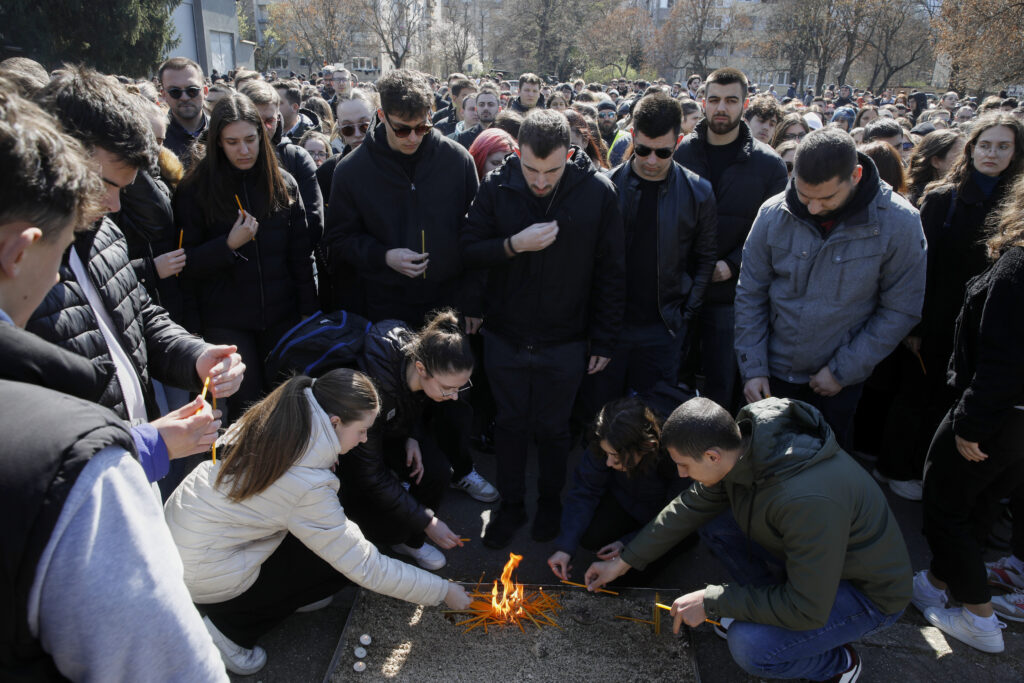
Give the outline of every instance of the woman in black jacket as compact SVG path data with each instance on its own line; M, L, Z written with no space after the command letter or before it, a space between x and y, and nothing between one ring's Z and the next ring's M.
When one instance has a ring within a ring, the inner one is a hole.
M983 562L984 548L977 533L987 518L991 502L1011 494L1017 513L1024 493L1024 315L1024 178L1018 178L994 222L996 229L986 246L995 264L968 284L957 324L949 377L959 396L937 430L928 455L924 494L924 531L933 555L929 570L914 577L914 601L928 621L946 633L985 652L1002 652L1004 645L998 616L1024 622L1024 535L1014 529L1013 554L986 566ZM992 597L990 585L1003 585L1011 594ZM946 608L949 597L959 601L964 607Z
M381 409L367 439L340 463L341 497L347 513L375 545L390 546L395 552L410 556L426 569L438 570L447 563L442 552L424 541L428 538L444 550L463 545L461 541L435 513L450 482L450 464L440 445L435 423L424 421L423 411L428 402L456 401L469 386L474 363L472 352L454 311L439 311L418 334L410 330L401 321L385 320L369 328L359 368L372 378L379 392Z
M877 469L883 480L888 479L892 490L906 498L919 501L922 458L943 415L956 396L945 384L946 369L952 350L954 325L968 280L984 270L988 264L983 243L986 219L1024 168L1024 125L1011 114L996 114L979 120L970 133L963 154L946 176L927 187L921 207L921 219L928 245L926 290L921 322L896 353L900 355L902 391L895 398L886 429Z
M234 95L221 99L213 109L207 133L206 153L183 180L174 199L175 219L184 236L187 262L180 279L197 301L198 320L189 320L191 330L200 331L207 340L236 345L247 365L245 380L229 408L229 416L238 416L269 389L270 379L264 375L263 360L286 329L317 310L311 255L302 202L295 181L278 167L277 159L256 108L247 97Z

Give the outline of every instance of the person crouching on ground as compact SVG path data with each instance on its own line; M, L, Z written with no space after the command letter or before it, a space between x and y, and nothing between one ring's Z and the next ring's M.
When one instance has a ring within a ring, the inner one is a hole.
M694 628L709 619L719 623L736 663L751 675L768 678L855 681L861 670L861 661L850 643L897 622L912 597L911 563L901 532L880 488L873 478L841 449L819 410L801 401L771 398L744 406L735 421L723 408L706 398L694 398L675 409L662 428L662 441L682 475L694 479L693 485L671 503L614 559L591 564L584 579L593 591L634 567L642 569L699 526L702 539L728 568L736 583L710 586L677 598L671 609L676 633L683 622Z
M315 380L302 375L293 377L247 411L222 439L224 459L216 463L206 461L194 470L175 491L165 505L165 517L184 564L186 584L229 671L241 675L254 674L266 664L266 653L255 641L299 607L323 607L338 590L351 583L413 603L436 605L443 600L454 609L465 609L470 600L461 586L382 554L346 516L337 496L339 482L333 471L341 456L367 440L367 432L378 415L380 401L370 379L357 371L338 368Z

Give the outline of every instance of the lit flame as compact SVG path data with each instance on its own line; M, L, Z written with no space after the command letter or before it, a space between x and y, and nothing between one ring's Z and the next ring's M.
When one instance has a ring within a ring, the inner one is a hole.
M502 599L498 600L498 581L494 582L491 594L492 598L491 604L494 615L499 618L509 622L516 621L522 613L523 591L521 585L511 580L511 574L516 569L523 557L510 552L510 558L503 570L500 580L502 587Z
M516 625L523 631L523 622L531 623L539 629L543 626L559 627L552 617L562 607L555 598L541 589L529 592L520 584L513 581L511 577L523 557L510 552L510 558L503 570L500 578L501 596L499 600L499 581L495 581L489 596L480 589L480 584L469 594L473 599L468 609L459 612L470 616L456 625L465 627L466 632L481 626L486 634L489 626Z

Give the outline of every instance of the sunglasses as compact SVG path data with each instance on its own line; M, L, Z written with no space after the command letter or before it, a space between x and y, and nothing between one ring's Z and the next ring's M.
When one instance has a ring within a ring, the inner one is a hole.
M603 112L599 114L599 118L616 118L617 116L615 112L609 112Z
M414 130L418 137L425 137L433 128L433 124L424 123L414 127L403 125L396 126L390 119L390 118L385 112L384 117L396 137L403 139L409 137Z
M166 94L176 100L180 99L183 94L187 94L190 99L194 99L200 94L202 89L197 86L190 86L184 89L176 87L169 88L165 90Z
M634 149L635 154L640 157L648 157L652 152L660 159L668 159L673 155L674 149L670 147L659 148L655 149L641 144L635 144Z
M343 136L348 137L355 135L356 129L357 127L360 134L365 134L369 127L369 123L365 122L360 122L362 123L345 125L340 128L340 131ZM404 135L400 134L396 130L396 135L399 137L406 137L408 133Z

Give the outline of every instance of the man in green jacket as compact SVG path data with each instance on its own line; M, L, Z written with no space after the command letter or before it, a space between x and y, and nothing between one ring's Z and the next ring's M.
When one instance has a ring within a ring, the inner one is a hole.
M912 597L912 574L908 552L894 516L876 482L839 447L832 431L816 408L798 401L770 398L745 406L735 420L715 402L697 397L676 408L663 427L662 440L680 473L695 483L672 502L616 558L592 564L585 575L588 586L593 591L634 567L642 569L696 529L730 571L736 584L713 585L677 598L671 608L676 632L683 621L693 628L711 619L721 625L736 663L753 676L855 682L862 666L850 642L895 623Z

